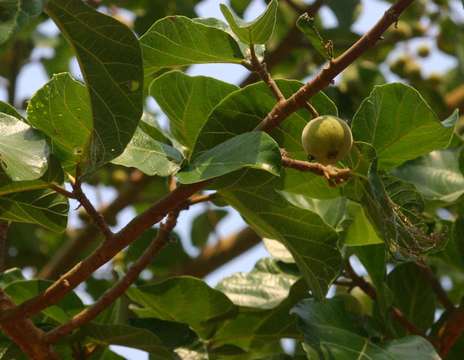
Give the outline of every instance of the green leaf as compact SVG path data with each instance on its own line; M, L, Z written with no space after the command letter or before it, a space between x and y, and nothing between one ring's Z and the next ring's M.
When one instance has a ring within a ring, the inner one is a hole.
M250 22L246 22L236 16L226 5L222 4L220 6L221 11L233 31L241 41L247 44L265 44L272 35L276 23L276 19L278 4L276 0L271 0L266 9L258 18Z
M0 113L2 113L7 114L19 119L25 120L21 114L11 105L2 101L0 101Z
M210 234L214 233L216 228L218 224L228 213L227 211L219 209L220 210L205 209L207 210L201 213L193 219L191 227L191 234L190 238L193 245L200 248L204 246L207 242Z
M343 3L339 1L335 0L328 0L327 3L328 7L332 10L338 21L337 29L349 30L360 13L358 9L362 5L360 0L344 0Z
M329 60L332 56L328 52L328 48L326 48L326 43L319 32L316 26L315 21L308 13L304 13L304 14L300 16L297 20L296 24L299 30L304 34L311 44L315 49L323 58Z
M63 168L74 176L76 166L84 170L88 165L90 153L89 145L92 133L92 112L90 105L89 93L84 85L74 79L67 73L62 73L53 76L51 80L34 94L29 103L27 109L28 122L33 126L47 135L51 143L51 152L61 161Z
M44 189L49 187L51 183L58 184L62 184L64 180L64 174L59 162L55 158L51 157L49 160L47 170L44 175L40 178L36 180L24 181L13 181L0 169L0 196L5 195L12 193L33 190Z
M298 276L284 271L271 259L267 258L260 260L252 271L248 273L236 273L222 280L215 288L221 291L235 304L240 306L264 309L272 309L279 305L289 294L291 286L298 280Z
M65 230L67 223L68 205L67 198L61 195L56 193L52 190L47 189L45 190L38 190L19 192L0 197L0 219L8 221L24 223L36 224L54 232L62 232Z
M144 173L151 176L160 176L164 177L176 173L180 168L183 158L181 153L176 149L166 143L167 141L159 130L145 122L141 121L132 139L122 154L111 162L128 167L133 167L137 168Z
M141 51L138 40L134 34L128 27L111 17L98 12L80 0L49 0L46 7L47 12L59 27L66 38L74 48L89 91L93 117L93 125L89 152L90 156L90 164L84 173L88 173L115 158L122 153L134 134L141 116L143 107L143 75Z
M371 143L377 151L379 162L379 169L390 169L407 161L413 159L437 149L445 148L449 143L453 134L453 127L446 128L442 125L433 111L418 92L413 88L404 84L393 83L375 87L370 96L364 100L353 119L352 128L353 135L355 140Z
M208 26L201 24L183 16L169 16L158 21L141 37L140 41L143 53L145 76L149 76L164 68L171 68L193 64L206 63L233 63L240 64L244 59L243 55L236 41L228 34L224 31Z
M251 2L251 0L231 0L230 3L231 8L240 16L243 16L244 13L249 6Z
M235 86L212 78L203 76L191 77L179 71L173 71L162 75L154 80L150 87L150 95L153 96L165 114L169 117L170 123L170 129L175 139L185 147L189 154L195 145L197 138L211 111L224 97L238 88Z
M172 352L162 344L161 340L154 334L148 330L126 325L111 325L91 323L84 326L80 331L83 334L98 344L102 344L107 346L112 345L126 346L127 347L134 348L146 351L156 356L161 359L177 359Z
M0 288L4 289L7 285L13 282L21 280L25 280L24 279L21 269L17 268L11 268L0 273Z
M14 181L25 181L38 179L47 171L47 158L49 153L49 149L45 140L41 134L19 119L8 114L0 113L0 164L5 173Z
M230 345L234 345L239 347L248 353L253 353L256 358L263 358L268 359L270 355L274 355L281 351L280 344L281 339L286 338L290 338L301 339L301 333L297 327L297 323L295 318L289 314L290 309L302 298L306 296L308 290L304 282L300 280L295 283L290 290L289 296L277 306L271 309L261 310L246 308L240 308L240 312L233 318L227 320L210 341L210 345L213 350L222 346Z
M309 358L341 360L361 359L396 360L428 359L433 360L440 359L433 346L422 337L412 336L399 339L383 345L372 342L369 338L359 335L362 331L355 317L347 311L343 299L336 297L320 304L313 299L304 300L292 309L292 313L296 314L300 319L301 327L305 335L306 350Z
M30 18L40 15L44 2L43 0L37 0L33 1L29 0L3 0L0 5L1 22L0 23L0 44L6 42L14 33L16 31L28 22Z
M198 333L203 337L208 335L214 326L214 321L233 315L236 309L232 302L223 294L219 291L213 289L201 280L191 277L174 277L164 281L154 284L129 289L127 294L131 300L143 307L141 308L134 308L133 311L141 317L152 317L164 320L179 322L188 324ZM184 311L190 308L196 311Z
M189 184L221 176L243 168L252 168L266 171L274 175L278 176L280 172L280 152L278 144L267 134L263 132L249 132L237 136L220 144L196 157L192 160L191 164L181 170L177 175L178 181L183 184Z
M353 220L349 227L346 233L344 240L344 245L353 247L354 246L361 246L379 244L383 244L383 240L378 236L375 229L369 220L365 213L365 211L362 206L356 203L352 202L349 206L350 210L350 214Z
M53 283L52 281L38 280L21 280L10 283L4 290L12 299L15 304L19 304L40 294L48 288ZM83 310L84 306L82 302L74 292L70 292L56 305L51 306L42 311L43 314L59 323L66 323L75 315L82 310Z
M274 181L251 187L242 187L238 182L235 187L230 187L220 191L227 202L237 210L245 220L260 236L281 241L290 252L295 260L303 276L308 283L314 297L320 299L324 298L331 283L338 274L341 265L341 257L337 246L338 234L314 212L296 207L285 200L283 196L276 192L279 188L278 178Z
M433 323L436 306L436 301L435 294L424 274L416 264L412 263L399 264L387 277L387 283L389 288L393 293L394 305L399 308L406 318L414 324L421 330L425 331L431 327ZM405 334L405 330L398 326L394 326L400 334Z
M447 150L435 151L427 155L407 163L393 171L394 175L415 185L418 191L428 200L440 201L450 203L457 201L464 192L464 177L459 166L459 156L460 150L456 149L449 149Z

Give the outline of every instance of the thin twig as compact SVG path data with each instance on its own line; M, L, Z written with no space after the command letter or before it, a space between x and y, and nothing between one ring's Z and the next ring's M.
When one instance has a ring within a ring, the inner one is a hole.
M132 265L123 278L120 279L113 287L106 291L96 303L77 314L68 322L52 330L46 334L44 338L47 343L54 343L64 336L66 336L79 327L91 321L109 306L117 299L124 294L129 287L137 280L141 272L151 263L153 259L164 247L169 241L169 237L172 230L175 226L177 221L178 212L174 212L169 214L168 218L165 223L161 225L155 238L137 261Z
M253 44L249 47L250 51L251 61L254 70L267 85L275 97L278 103L286 101L283 94L280 89L267 70L265 63L261 63L257 56L255 52L254 46Z
M53 183L49 185L50 189L51 189L60 194L68 198L72 199L76 199L76 197L74 193L67 190L60 186L56 184Z
M290 158L285 151L286 150L281 150L282 162L282 166L289 168L295 169L299 171L307 172L311 172L322 177L326 178L331 186L335 186L341 184L345 182L350 178L351 174L351 169L341 169L336 167L330 166L325 166L319 163L303 161Z
M212 193L210 194L196 195L191 197L187 202L188 206L211 201L217 198L218 194L216 193Z
M6 269L6 265L8 256L8 241L7 236L9 225L10 224L6 221L0 220L0 272L2 272Z
M84 208L89 216L98 227L103 234L106 239L109 240L113 239L114 235L103 216L97 211L85 194L82 189L80 182L71 183L73 189L73 193L75 197L80 203Z
M364 53L375 45L381 38L383 33L393 24L397 21L401 13L410 5L415 1L413 0L399 0L389 8L372 29L365 34L354 44L340 56L330 61L314 79L301 88L288 99L284 102L278 103L256 128L256 130L267 131L277 126L291 114L297 110L305 106L306 101L323 89L331 84L334 78L350 65Z

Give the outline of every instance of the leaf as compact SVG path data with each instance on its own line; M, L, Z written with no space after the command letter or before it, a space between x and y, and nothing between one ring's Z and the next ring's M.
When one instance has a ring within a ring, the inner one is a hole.
M181 153L173 147L165 143L167 139L154 127L145 122L141 121L132 139L122 154L111 162L128 167L133 167L137 168L144 173L151 176L160 176L165 177L176 173L180 168L183 158Z
M251 0L231 0L230 3L231 8L240 16L243 16L244 13L250 4L251 2Z
M278 176L280 172L280 152L278 144L267 134L263 132L249 132L235 137L222 143L194 158L191 163L177 174L178 181L183 184L190 184L210 179L224 175L243 168L252 168L266 171L274 175Z
M212 109L227 95L238 88L233 85L208 77L201 76L191 77L179 71L173 71L162 75L154 80L151 84L150 89L150 95L153 96L165 114L169 117L170 123L170 130L177 141L186 147L188 153L190 153L195 145L198 136Z
M5 287L5 291L11 298L15 304L19 304L40 294L48 288L53 283L52 281L38 280L20 280L11 283ZM83 310L84 306L82 302L74 292L69 292L59 303L59 305L53 305L43 310L42 313L48 317L61 324L69 321L72 317L82 310Z
M1 272L0 275L0 288L4 289L7 285L15 281L21 280L25 280L24 279L21 269L17 268L12 268Z
M444 148L449 144L453 133L453 127L446 128L442 125L433 111L417 91L413 88L404 84L393 83L375 87L370 96L364 100L353 118L352 131L355 140L371 143L377 152L379 163L379 169L390 169L403 163L434 150Z
M307 295L307 288L304 282L300 280L295 283L290 290L289 296L277 306L271 309L263 310L244 308L240 308L240 312L233 318L227 320L210 341L210 348L214 350L223 346L230 345L234 345L239 347L248 353L253 353L256 358L269 358L270 355L275 355L280 349L280 341L284 338L301 338L301 333L297 327L296 318L288 314L290 310L302 297Z
M322 37L317 28L314 19L307 13L302 14L297 20L296 24L299 30L304 34L311 44L315 49L324 59L329 60L331 57L326 46L327 43L325 41Z
M198 23L184 16L169 16L158 21L140 38L140 42L143 52L145 76L149 76L164 68L171 68L193 64L210 63L232 63L239 64L244 60L243 55L236 41L228 34L224 31Z
M432 326L436 307L436 301L435 294L424 274L416 264L412 263L399 264L387 277L387 283L389 288L393 293L394 305L399 308L406 318L424 332ZM396 325L395 327L400 334L405 334L405 330Z
M55 74L48 83L36 92L29 102L27 109L28 122L33 126L47 135L51 143L51 151L61 162L65 170L75 176L76 165L82 170L88 166L90 152L89 145L92 133L92 112L90 105L89 94L85 86L71 77L69 73Z
M36 0L32 1L28 0L4 0L0 5L1 22L0 23L0 44L6 42L14 33L16 31L27 23L31 17L39 16L42 11L44 0Z
M258 18L250 22L246 22L239 18L234 14L231 11L226 5L222 4L220 6L221 11L232 30L242 42L250 45L253 44L265 44L272 35L276 23L276 19L278 4L276 0L271 0L266 9Z
M284 271L272 260L267 257L258 261L253 270L248 273L236 273L226 278L219 282L216 288L221 291L235 304L240 306L264 309L272 309L279 305L289 294L291 286L298 280L298 276Z
M383 240L378 236L375 229L367 217L364 210L362 206L356 203L352 202L350 205L350 214L352 218L352 222L348 228L344 240L344 245L353 247L354 246L363 246L368 245L383 244Z
M216 228L218 224L228 213L227 211L221 209L217 210L205 209L207 210L201 213L193 219L191 227L191 234L190 238L193 245L200 248L204 246L207 242L210 234L214 233Z
M360 11L358 11L358 7L362 6L360 0L346 0L342 3L336 0L329 0L327 3L328 7L332 10L335 16L337 17L338 23L337 29L349 30L360 13Z
M223 294L219 291L213 289L201 280L191 277L173 277L159 283L132 288L128 290L127 294L130 299L143 307L141 308L134 308L133 311L141 317L152 317L164 320L179 322L188 324L198 333L203 337L207 337L214 325L214 321L233 315L236 309L232 302ZM186 309L195 309L195 311L186 311Z
M334 298L321 303L311 299L304 300L292 309L292 313L296 314L300 320L300 326L304 332L306 349L309 358L344 360L366 358L370 359L409 360L415 359L434 360L440 359L433 346L422 337L414 336L405 337L385 344L377 344L359 334L361 331L359 323L353 315L347 311L344 302L341 298Z
M427 155L407 163L393 171L394 175L415 185L418 191L428 200L439 201L450 203L457 201L464 192L464 177L459 167L459 154L460 150L454 149L449 149L445 150L435 151Z
M25 120L21 114L11 105L2 101L0 101L0 113L2 113L10 115L18 119L20 119Z
M62 184L64 180L64 174L58 161L54 158L50 157L47 170L44 175L40 178L35 180L23 181L13 181L0 169L0 196L6 195L11 193L42 189L48 188L52 183L57 184Z
M126 26L111 17L98 12L79 0L49 0L46 7L48 15L53 19L69 42L74 47L90 96L93 118L92 133L89 152L90 156L90 164L84 173L88 173L110 161L122 153L134 134L141 116L143 107L143 75L141 51L138 40L132 31Z
M143 350L155 355L163 359L176 359L169 349L164 346L156 335L147 330L126 325L111 325L91 323L81 327L80 332L98 344L103 344L107 346L112 345L126 346L127 347Z
M0 197L0 219L8 221L33 224L36 224L54 232L63 232L67 226L68 203L65 197L56 193L52 190L47 189L45 190L37 190L20 192L7 195Z
M274 239L282 242L292 255L309 286L314 297L320 299L324 298L331 283L338 274L341 265L341 257L337 245L337 233L329 226L314 212L296 207L285 200L276 190L279 190L279 178L273 181L250 187L242 187L240 183L220 191L222 195L230 205L234 207L251 227L262 237Z
M8 114L0 113L0 164L5 173L14 181L25 181L38 179L47 171L47 160L49 152L48 146L42 135L24 122Z
M270 239L266 238L263 238L263 243L266 249L274 259L278 260L285 263L295 263L295 261L292 256L291 254L285 246L285 245L280 242L277 240Z

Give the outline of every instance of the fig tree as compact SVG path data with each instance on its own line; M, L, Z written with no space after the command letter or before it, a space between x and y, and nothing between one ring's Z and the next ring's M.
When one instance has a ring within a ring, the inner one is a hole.
M328 115L324 115L309 121L303 130L302 135L302 144L306 153L314 158L318 162L325 165L335 164L346 156L350 151L353 141L351 130L347 123L343 120L337 117Z

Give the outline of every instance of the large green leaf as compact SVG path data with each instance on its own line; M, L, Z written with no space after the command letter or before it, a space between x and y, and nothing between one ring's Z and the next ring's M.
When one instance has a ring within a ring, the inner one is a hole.
M180 169L180 165L183 159L182 154L176 149L166 143L167 141L158 129L143 121L141 121L132 139L122 154L111 162L128 167L135 167L150 176L168 176L174 174Z
M266 9L258 18L250 22L246 22L236 16L226 5L222 4L220 5L220 9L232 30L243 43L250 44L265 44L271 36L275 28L278 4L276 0L271 0Z
M46 11L59 27L64 35L74 48L89 91L93 117L93 123L90 147L90 164L87 173L102 165L121 154L132 137L136 129L142 113L143 105L143 75L141 50L137 39L132 31L125 25L111 17L98 12L80 0L49 0L46 6Z
M276 262L268 258L260 260L252 271L248 273L236 273L224 279L215 287L222 292L237 305L247 307L266 309L270 309L275 307L288 297L291 286L299 279L297 275L284 271L278 266Z
M89 93L84 85L73 79L67 72L56 75L31 98L27 108L28 123L45 133L51 141L51 151L61 162L64 169L73 174L77 165L82 169L87 167L89 159L89 148L92 130L92 112L90 105Z
M190 325L195 331L204 336L208 336L214 326L214 321L233 315L236 311L236 307L225 295L218 291L211 288L201 280L191 277L174 277L158 283L129 289L127 293L130 299L143 307L132 309L141 317L152 317L164 320L186 323Z
M42 11L44 0L3 0L0 4L0 44L6 42L18 28L26 24L31 17L38 16Z
M349 204L350 210L350 215L352 218L352 222L348 228L344 240L344 245L349 246L361 246L377 244L383 244L383 240L378 236L375 229L369 220L365 213L365 211L362 206L353 202Z
M38 179L47 171L47 159L49 152L48 146L43 136L24 122L17 118L7 114L0 113L0 165L4 172L14 181L25 181Z
M436 300L434 292L430 285L429 281L417 265L413 263L406 263L397 266L393 271L388 274L387 279L387 283L394 296L393 300L396 307L400 309L407 319L424 332L433 324L436 306ZM404 334L406 333L401 327L397 326L397 331Z
M393 174L398 177L415 185L417 189L426 199L447 202L454 202L458 200L464 192L464 177L460 170L459 163L459 156L460 150L454 149L435 151L425 156L409 162L394 170Z
M352 128L353 135L355 140L371 143L377 151L379 162L379 169L390 169L403 163L434 150L444 148L449 144L454 128L443 126L433 111L418 92L413 88L404 84L393 83L375 87L368 98L364 100L353 119Z
M328 225L314 212L297 207L291 204L281 195L277 193L280 185L278 179L251 187L242 187L239 181L235 187L230 187L220 191L228 203L233 206L258 234L263 237L281 241L291 253L315 297L321 299L325 297L328 288L339 272L341 261L341 257L337 245L338 236L334 229Z
M140 41L143 51L144 67L146 76L153 74L164 68L170 68L200 63L233 63L240 64L244 59L241 51L235 40L228 34L224 31L201 24L183 16L170 16L156 22L141 38Z
M353 314L348 311L342 299L337 297L321 303L309 298L301 302L292 310L300 319L301 327L305 335L305 341L308 358L342 360L370 359L379 360L411 360L415 359L432 360L440 359L433 346L422 337L412 336L403 338L384 344L373 343L369 338L362 336L362 329Z
M285 246L285 245L280 242L277 240L275 240L267 238L263 238L263 243L266 249L272 257L273 258L279 261L286 263L295 263L295 261L292 256L291 254Z
M12 299L15 304L19 304L42 293L44 291L53 283L52 281L38 280L21 280L10 283L4 290ZM62 323L68 322L72 317L82 310L83 310L84 306L82 302L74 292L70 292L61 300L59 304L49 307L42 311L43 314L57 322Z
M345 0L341 2L337 0L328 0L327 3L328 7L332 10L338 21L338 29L349 30L360 13L360 11L358 11L358 7L362 6L360 0Z
M124 346L143 350L148 352L154 356L153 359L173 359L171 360L177 359L169 349L163 345L161 341L155 334L148 330L126 325L114 325L90 323L84 326L79 332L98 344Z
M48 188L52 184L62 184L64 180L64 174L59 162L55 158L51 157L49 160L47 171L45 173L41 178L35 180L23 181L13 181L0 169L0 196L9 194L11 193Z
M201 76L191 77L179 71L171 71L155 79L150 86L150 95L154 97L160 107L168 115L170 122L170 129L175 139L185 147L189 154L195 145L198 136L212 109L227 95L238 88L236 86L208 77Z
M280 163L281 157L278 144L267 134L263 132L248 132L230 139L201 154L193 159L191 163L177 174L178 181L183 184L189 184L221 176L243 168L251 168L263 170L275 175L280 175Z
M67 226L68 205L67 198L61 195L56 193L52 190L47 189L45 190L37 190L20 192L7 195L0 197L0 219L15 222L36 224L55 232L63 232Z
M295 317L289 315L290 309L301 299L307 295L307 288L304 282L300 280L293 285L287 298L274 308L265 310L260 310L249 308L241 308L237 316L226 321L210 341L211 348L218 348L222 346L232 345L237 346L248 353L255 353L255 358L263 358L268 359L272 355L278 354L280 340L284 338L290 338L301 339L301 333L298 329Z

